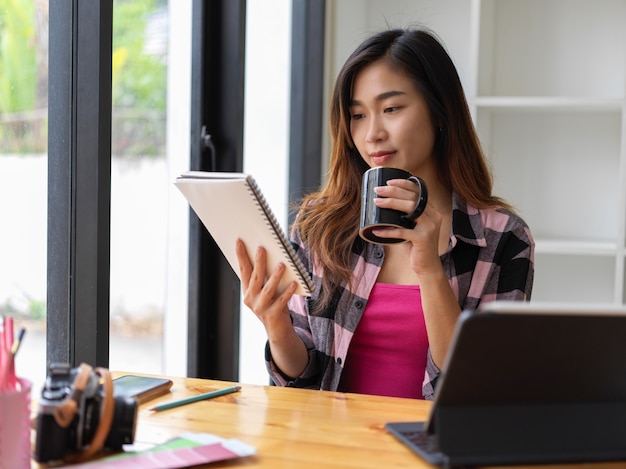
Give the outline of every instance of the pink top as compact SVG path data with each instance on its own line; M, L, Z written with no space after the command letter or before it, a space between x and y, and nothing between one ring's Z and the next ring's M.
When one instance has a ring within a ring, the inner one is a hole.
M420 286L375 283L365 310L350 343L341 378L340 391L422 399L422 382L424 378L428 349L428 341L421 300Z

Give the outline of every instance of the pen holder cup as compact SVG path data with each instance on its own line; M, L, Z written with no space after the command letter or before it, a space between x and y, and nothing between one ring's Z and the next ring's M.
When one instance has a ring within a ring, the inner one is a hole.
M31 417L30 412L32 383L28 380L18 377L18 385L15 390L0 390L0 469L19 469L31 467Z

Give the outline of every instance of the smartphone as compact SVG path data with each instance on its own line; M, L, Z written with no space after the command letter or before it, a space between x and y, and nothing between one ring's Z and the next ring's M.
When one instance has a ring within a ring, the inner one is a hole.
M125 396L135 398L139 404L146 402L154 398L169 392L173 384L171 380L166 378L152 377L133 375L125 375L113 380L115 396Z

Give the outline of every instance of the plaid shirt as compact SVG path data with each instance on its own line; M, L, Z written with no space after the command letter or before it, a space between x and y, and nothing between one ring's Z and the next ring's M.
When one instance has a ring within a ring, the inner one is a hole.
M534 273L534 242L528 226L522 219L507 211L490 209L479 210L470 206L453 193L452 233L448 249L441 256L442 264L461 309L477 309L481 303L497 300L530 300ZM293 326L309 351L309 362L302 375L295 379L286 376L274 365L268 345L266 348L266 360L271 379L277 385L337 391L343 366L353 334L360 320L384 260L383 246L356 239L352 250L353 290L346 284L337 289L329 305L319 314L312 314L321 286L321 272L313 265L308 247L302 242L299 231L292 234L292 243L299 257L315 283L316 289L311 297L294 295L289 303ZM423 396L432 400L437 379L440 373L429 352L423 386Z

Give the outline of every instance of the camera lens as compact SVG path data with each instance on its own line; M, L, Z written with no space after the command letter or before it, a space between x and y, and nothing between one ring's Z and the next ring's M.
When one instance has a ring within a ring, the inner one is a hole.
M104 443L104 447L110 450L121 450L123 444L130 444L134 442L135 431L138 406L135 399L123 396L116 396L114 400L113 418L111 424L108 434ZM83 417L82 434L79 427L77 430L76 450L80 450L83 445L91 443L100 423L100 415L102 403L99 399L91 399L85 409Z
M105 445L108 449L117 450L121 449L123 444L130 444L134 442L138 407L137 402L134 398L123 396L116 396L115 401L113 421Z

